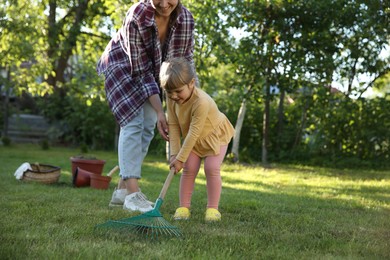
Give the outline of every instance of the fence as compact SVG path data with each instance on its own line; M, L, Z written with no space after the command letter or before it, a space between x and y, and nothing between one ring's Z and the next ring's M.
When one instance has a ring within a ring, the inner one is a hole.
M37 143L48 138L47 134L48 128L49 130L49 125L43 117L38 115L21 114L17 115L13 115L8 118L8 136L12 142L19 143Z

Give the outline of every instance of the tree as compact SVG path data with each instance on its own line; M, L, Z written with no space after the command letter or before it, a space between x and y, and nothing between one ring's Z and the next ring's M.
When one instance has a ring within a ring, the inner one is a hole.
M389 50L390 46L389 41L390 30L388 16L385 11L390 9L390 3L386 1L340 1L342 11L335 19L332 29L337 40L337 45L339 52L335 53L336 72L340 81L344 86L344 91L346 96L362 97L367 90L371 88L375 82L383 77L390 72L390 55L383 55L385 49Z
M388 38L384 12L386 8L383 2L374 1L367 3L363 1L298 1L293 2L279 1L231 1L229 12L225 13L230 26L245 31L247 36L240 39L239 44L233 55L245 71L244 75L248 77L248 82L254 82L253 100L260 100L263 107L262 156L262 163L267 165L268 150L271 146L271 140L269 140L270 124L270 105L274 97L296 92L298 88L323 88L332 84L334 74L342 64L352 64L347 62L335 62L333 58L346 51L341 47L350 45L352 31L357 31L360 35L372 34L370 44L360 43L361 48L356 51L361 56L357 56L359 61L363 55L367 60L365 70L369 72L368 68L382 68L382 73L375 74L380 79L387 71L385 65L390 63L378 61L378 51L383 50L384 44ZM304 130L306 117L309 106L303 106L301 126L296 135L296 145L300 144L302 134ZM283 98L279 102L279 137L283 135ZM270 89L275 86L279 89L279 93L271 93ZM370 57L368 53L374 53ZM347 25L349 20L351 26ZM344 33L342 38L340 32Z
M34 4L30 4L26 2L18 2L12 3L7 1L3 1L4 8L0 12L0 67L5 73L0 75L0 93L5 93L4 102L2 106L3 128L3 134L7 137L8 128L9 100L11 94L16 95L22 92L14 85L25 86L30 77L23 77L22 75L28 72L30 66L34 60L35 52L37 50L36 45L38 44L36 27L39 23L39 6ZM25 64L29 66L21 66Z
M115 1L61 1L57 0L35 1L20 0L16 2L5 1L5 9L2 17L1 60L3 68L10 68L8 86L12 87L14 93L18 94L24 91L35 97L40 96L39 104L46 117L60 125L59 129L72 138L79 137L97 144L101 141L92 141L87 132L90 127L77 125L78 129L68 129L77 114L79 115L79 119L86 114L86 108L82 111L74 111L77 106L76 102L80 102L80 108L85 106L92 111L92 115L103 117L110 112L104 100L103 81L96 75L95 66L99 54L109 39L103 29L110 33L112 23L105 18L114 12L115 6L121 4ZM101 127L105 122L112 130L111 121L98 121L96 127ZM19 66L24 62L30 66ZM43 97L47 102L41 102ZM99 131L103 136L104 131ZM102 110L98 114L96 110ZM105 135L102 139L108 139ZM78 143L85 142L79 140Z

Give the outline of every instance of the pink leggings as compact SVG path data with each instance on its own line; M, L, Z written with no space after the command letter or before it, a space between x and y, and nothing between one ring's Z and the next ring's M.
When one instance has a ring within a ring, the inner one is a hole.
M218 155L205 157L204 162L204 169L206 177L207 183L207 189L208 201L207 208L213 208L218 209L219 202L222 188L222 182L220 172L220 167L222 163L226 153L227 149L227 145L225 145L220 147L220 152ZM190 208L192 195L195 183L195 179L197 175L200 168L201 162L201 158L194 153L192 151L184 165L183 170L180 181L180 189L179 193L180 203L180 207L185 207Z

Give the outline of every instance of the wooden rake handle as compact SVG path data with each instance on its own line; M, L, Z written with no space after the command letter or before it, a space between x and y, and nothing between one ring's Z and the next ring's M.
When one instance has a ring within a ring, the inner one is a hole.
M110 177L118 170L119 170L119 166L116 166L106 175Z
M160 199L164 199L165 196L168 189L175 174L175 168L171 168L169 173L166 179L162 189L159 196Z

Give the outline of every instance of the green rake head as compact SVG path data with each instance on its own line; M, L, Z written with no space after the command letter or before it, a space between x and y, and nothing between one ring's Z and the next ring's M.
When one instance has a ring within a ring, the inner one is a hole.
M176 227L172 225L164 219L159 210L162 204L163 200L162 198L157 198L154 209L150 211L140 215L133 217L117 220L110 220L102 224L97 225L95 228L99 229L114 230L122 232L127 232L145 235L146 238L155 239L162 236L169 237L182 237L181 231Z

